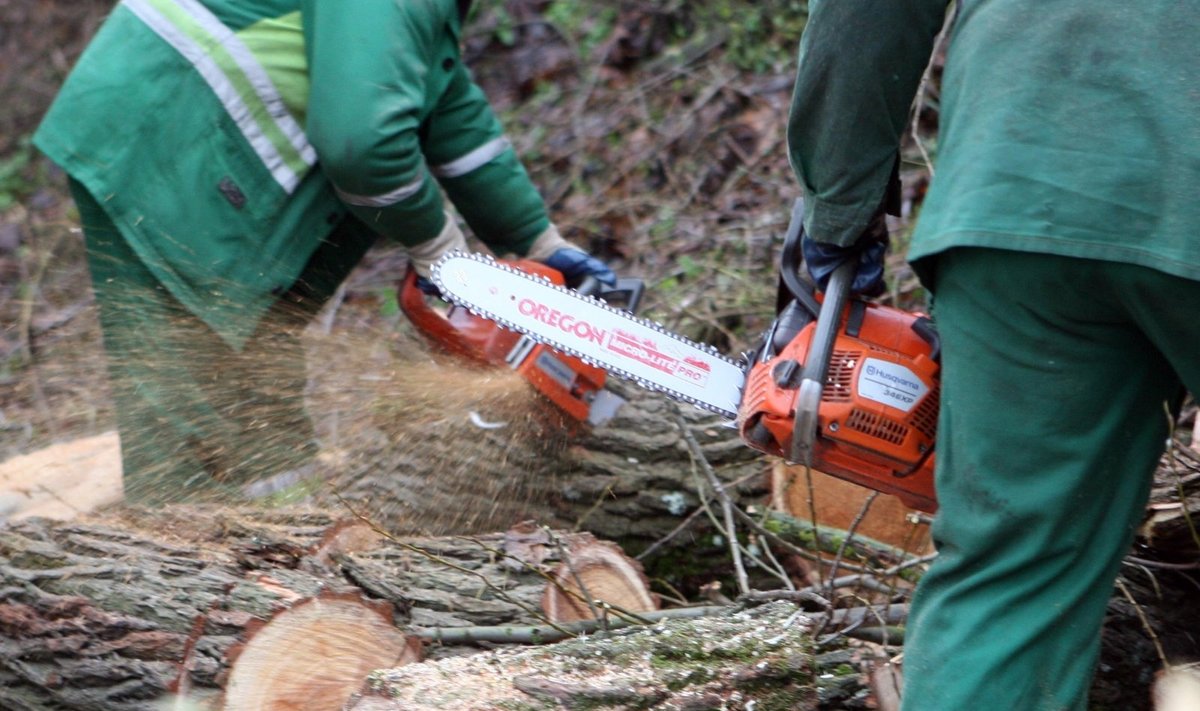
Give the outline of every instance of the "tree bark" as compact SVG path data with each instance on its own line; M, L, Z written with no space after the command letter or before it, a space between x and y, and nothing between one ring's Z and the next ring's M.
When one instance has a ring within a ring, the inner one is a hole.
M200 708L250 709L339 708L372 669L418 660L426 648L433 657L461 654L464 648L420 642L437 637L435 629L551 623L541 604L551 586L583 617L594 606L639 612L656 608L636 563L587 534L569 534L526 525L501 533L441 538L388 538L358 519L340 521L326 513L307 510L234 510L180 505L157 512L134 510L100 520L60 523L35 518L0 527L0 709L20 711L51 708L150 711L164 696L177 695ZM596 602L569 595L576 573ZM620 569L595 564L595 550L603 550L607 561L620 560Z

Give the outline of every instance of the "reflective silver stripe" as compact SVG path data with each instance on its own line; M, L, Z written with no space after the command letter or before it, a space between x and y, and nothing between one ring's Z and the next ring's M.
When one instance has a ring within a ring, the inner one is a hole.
M254 90L281 131L309 167L316 163L316 155L303 130L288 111L282 98L266 71L236 34L226 26L206 7L196 0L174 0L204 29L220 42L249 80Z
M431 172L438 177L451 178L462 176L479 168L496 158L511 147L510 141L502 136L491 140L462 156L450 162L431 167Z
M371 196L358 195L346 192L335 186L335 190L340 199L347 204L365 207L374 207L378 208L387 207L400 202L418 193L424 184L425 178L423 174L412 182L401 186L387 193Z
M260 127L252 112L238 92L234 84L219 66L214 58L178 27L150 4L150 0L124 0L123 5L190 62L211 89L277 183L289 194L295 190L301 178L288 164L275 145ZM308 151L300 150L300 156L309 166L315 162L315 154L304 138ZM280 126L281 131L287 134L286 128Z

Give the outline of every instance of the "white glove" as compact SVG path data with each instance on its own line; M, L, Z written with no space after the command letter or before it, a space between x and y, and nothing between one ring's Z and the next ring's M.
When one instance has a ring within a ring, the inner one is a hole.
M580 249L562 237L556 226L552 224L536 238L526 256L527 259L543 262L560 249L565 248Z
M409 261L419 276L429 279L432 265L447 253L454 250L467 251L467 246L465 237L451 214L447 213L445 225L438 235L429 240L408 248L408 255Z

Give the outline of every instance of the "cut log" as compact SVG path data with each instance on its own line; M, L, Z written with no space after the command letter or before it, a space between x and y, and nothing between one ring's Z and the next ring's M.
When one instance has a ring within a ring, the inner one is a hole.
M286 709L290 698L345 698L357 688L365 671L384 662L410 660L415 646L393 625L391 604L370 600L330 569L299 565L322 552L321 533L329 525L323 516L295 515L285 524L294 531L289 548L237 534L254 530L209 509L191 509L162 514L143 512L123 519L58 524L42 518L0 526L0 631L0 709L149 709L164 694L181 694L200 707L215 707L225 695L228 708ZM323 655L336 650L339 663L329 663Z
M304 599L268 620L257 620L247 626L246 641L229 653L230 669L222 708L226 711L291 711L299 709L339 709L362 682L372 670L420 661L421 647L419 640L407 637L394 626L390 605L370 603L357 595L322 594ZM192 696L189 689L181 685L178 693L184 697Z
M119 441L115 430L60 443L0 462L0 520L41 516L65 520L119 501L123 498Z
M563 561L550 573L550 582L545 588L542 600L542 608L549 620L555 622L568 622L598 618L610 613L603 611L603 606L608 606L619 611L642 612L658 609L657 600L649 593L649 586L640 564L623 553L614 543L596 540L587 535L575 537Z
M637 565L626 559L616 584L587 562L593 549L612 550L589 535L554 532L534 526L472 537L391 539L354 520L347 522L313 510L272 510L177 506L158 511L133 510L95 520L68 522L33 519L0 525L0 709L19 711L50 708L150 711L161 698L173 694L200 708L263 709L338 708L373 669L414 660L434 629L546 623L540 604L563 561L559 551L578 551L590 593L604 600L613 589L625 596L642 580ZM429 645L433 657L462 654L464 649ZM638 605L614 594L611 603L638 610ZM653 601L644 587L633 597Z
M817 709L821 700L832 701L846 677L865 695L850 657L839 653L820 657L813 653L812 622L792 604L780 602L741 612L732 607L717 616L688 619L667 619L652 625L621 630L536 648L509 650L428 662L373 674L366 690L348 706L353 711L497 711L514 708L681 709L757 708ZM831 704L824 708L848 708Z
M405 630L420 630L427 639L429 628L543 624L548 618L539 608L549 586L570 605L581 602L570 595L572 582L558 582L565 571L576 571L593 597L630 611L655 609L638 565L610 545L587 534L561 533L528 524L503 533L467 537L389 539L358 520L344 521L314 510L242 510L181 506L158 511L131 511L98 521L66 523L35 519L0 527L0 555L9 562L0 568L0 708L149 709L154 698L173 692L195 704L235 709L337 708L373 669L419 658L420 644ZM458 654L459 650L434 647L435 655Z
M771 508L810 529L813 523L855 543L870 548L884 565L933 553L927 516L902 504L896 497L880 493L807 467L791 465L777 459L771 464ZM795 556L787 558L794 575L810 585L817 585L827 575L840 576L844 571L830 571L833 562L842 563L846 557L838 555L838 549L818 548L818 558L831 564L818 571L812 561ZM881 581L884 595L911 589L912 581L897 575Z
M227 652L229 666L220 708L228 711L318 709L337 709L359 687L363 678L374 669L393 664L397 666L420 660L420 640L407 637L394 626L390 607L373 603L355 594L321 594L300 599L268 619L253 618L240 636L246 640L232 647ZM189 675L183 674L174 690L178 696L195 701L200 696L191 688ZM190 660L185 658L182 667L188 669Z
M806 467L791 465L777 459L771 467L771 504L774 509L787 514L800 521L815 521L819 525L844 531L853 530L855 534L910 555L923 555L933 551L926 516L904 505L894 496L879 493L872 498L872 490Z

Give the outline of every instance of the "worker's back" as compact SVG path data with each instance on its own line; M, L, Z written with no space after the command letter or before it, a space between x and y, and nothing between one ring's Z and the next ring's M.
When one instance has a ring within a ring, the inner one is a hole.
M374 82L362 68L365 39L333 35L313 40L312 18L322 12L343 12L335 5L307 0L122 0L79 59L35 135L35 144L89 191L147 267L172 295L234 345L251 332L260 314L293 283L318 245L348 213L327 179L328 155L318 164L318 138L338 144L337 131L314 132L310 62L317 41L341 73L322 87L325 113L342 112L320 123L347 131L360 125L374 130L380 116L403 113L408 106L367 106L337 97L353 87ZM413 50L422 66L437 65L412 92L425 101L413 110L418 120L430 116L455 74L442 68L457 55L458 9L452 0L397 5L412 22L356 14L354 28L388 46ZM478 129L467 137L481 143L492 126L490 114L451 121ZM441 219L441 200L431 188L436 216ZM400 150L374 134L370 135L396 153Z
M1190 278L1200 278L1200 95L1200 2L1157 0L1133 4L1111 0L963 0L950 36L941 94L941 120L934 180L921 215L910 257L915 258L953 246L966 245L1044 252L1140 264Z

